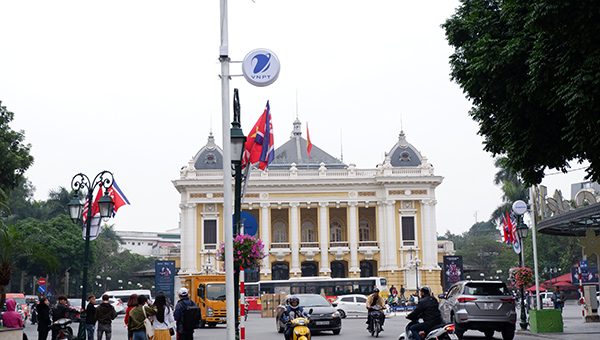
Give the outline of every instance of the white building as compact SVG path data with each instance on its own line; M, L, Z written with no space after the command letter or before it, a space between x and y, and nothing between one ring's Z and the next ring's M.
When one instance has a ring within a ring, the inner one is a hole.
M258 223L258 234L270 255L264 259L260 274L260 280L281 279L297 276L327 276L340 277L383 276L393 285L414 289L418 278L418 286L429 285L436 292L441 292L436 231L436 187L442 183L443 177L434 175L434 169L415 147L408 143L403 131L377 168L359 169L353 164L346 164L313 145L310 159L307 154L306 140L302 138L301 123L296 119L290 139L275 151L275 158L266 171L254 170L251 174L242 209L252 215ZM223 217L223 210L222 149L217 146L211 133L207 142L180 172L180 178L172 182L181 195L181 273L199 273L207 262L214 263L214 256L218 243L223 241Z
M180 243L180 237L178 230L160 233L154 232L120 231L116 231L117 236L119 236L123 243L119 245L118 251L121 252L127 249L132 253L139 254L146 257L167 258L175 258L179 257Z

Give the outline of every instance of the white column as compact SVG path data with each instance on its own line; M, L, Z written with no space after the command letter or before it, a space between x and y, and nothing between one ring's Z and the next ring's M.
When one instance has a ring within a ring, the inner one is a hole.
M434 199L425 199L421 201L422 207L422 220L421 229L422 227L421 253L423 263L422 264L422 269L437 269L439 268L437 260L437 242L436 229L435 204L438 202Z
M377 204L378 214L377 218L378 240L379 252L380 258L378 271L387 270L387 262L388 264L387 257L388 255L386 251L387 247L386 243L386 221L384 208L384 204L382 201L378 201Z
M264 252L268 254L270 250L270 244L269 211L270 203L260 203L261 210L261 214L260 218L261 224L261 239L264 246ZM269 257L264 257L261 272L265 274L271 273L270 266Z
M328 202L319 202L319 235L321 258L321 266L320 273L324 273L326 274L331 272L328 257L328 242L329 238L328 229L328 225L327 212Z
M196 204L185 203L180 205L182 219L181 228L181 273L188 274L198 272L196 261L196 208Z
M398 270L397 260L397 256L396 237L395 201L391 200L386 202L385 208L386 212L387 245L386 244L388 255L388 261L387 266L389 270Z
M299 244L300 246L299 237L299 229L298 206L299 204L296 202L291 202L290 205L291 222L290 225L290 238L291 260L292 258L291 268L290 272L296 275L301 272L299 260Z
M361 270L358 264L358 237L357 232L358 228L357 215L357 210L356 208L357 202L351 201L353 202L348 202L349 210L349 236L350 258L350 267L349 272L353 272L355 274Z

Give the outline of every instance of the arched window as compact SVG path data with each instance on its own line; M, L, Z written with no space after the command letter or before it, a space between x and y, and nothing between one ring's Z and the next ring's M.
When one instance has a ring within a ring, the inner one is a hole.
M316 263L312 262L303 262L301 265L302 277L309 277L318 276L317 265Z
M281 222L276 222L273 227L273 242L276 243L283 243L288 242L287 239L287 226L285 223Z
M340 223L338 222L332 222L330 225L330 242L339 242L343 241L342 236L342 227Z
M371 241L370 236L370 227L367 221L360 221L359 224L359 241Z
M315 225L311 222L304 222L301 227L301 242L316 242L315 237Z
M374 276L373 273L373 265L369 262L365 261L361 261L360 263L361 277L369 277Z
M331 277L334 278L343 278L347 277L346 272L346 267L344 261L334 261L332 262L331 263Z
M272 279L275 280L288 280L289 278L289 266L287 262L277 262L272 264Z

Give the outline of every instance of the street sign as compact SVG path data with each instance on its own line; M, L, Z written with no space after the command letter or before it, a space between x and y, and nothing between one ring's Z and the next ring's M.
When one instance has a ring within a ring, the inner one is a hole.
M45 285L46 284L46 280L45 278L41 278L38 280L38 284L41 286Z
M255 86L268 86L277 80L280 70L280 64L279 60L275 54L269 50L265 49L255 49L246 55L242 63L242 71L245 78L249 83Z
M40 285L38 288L39 293L43 294L44 293L46 289L44 285Z
M579 266L583 268L583 267L587 267L587 260L582 260L580 261L579 262Z
M523 215L527 210L527 205L524 201L520 200L518 200L513 203L512 208L513 212L518 215Z
M47 297L52 297L53 295L54 294L50 291L47 292Z
M49 291L50 293L53 289L53 287L49 286L47 288L48 293Z

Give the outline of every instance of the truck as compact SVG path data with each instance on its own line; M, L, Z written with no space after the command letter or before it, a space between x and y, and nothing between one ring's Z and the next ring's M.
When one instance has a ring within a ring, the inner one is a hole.
M189 298L200 307L201 315L199 325L200 329L207 326L214 327L218 324L225 324L227 320L226 317L226 297L225 274L208 275L199 274L195 275L179 275L181 286L188 289Z

